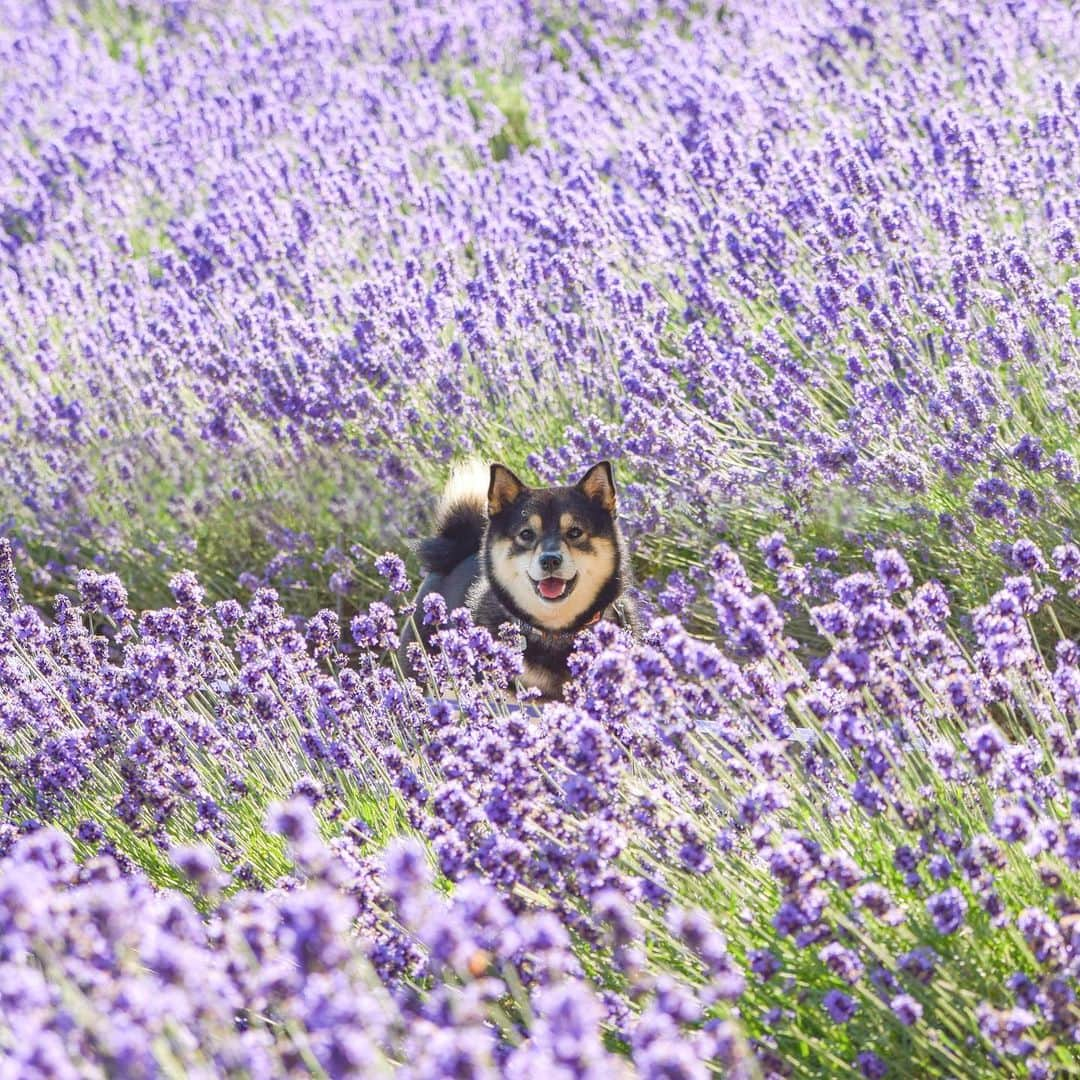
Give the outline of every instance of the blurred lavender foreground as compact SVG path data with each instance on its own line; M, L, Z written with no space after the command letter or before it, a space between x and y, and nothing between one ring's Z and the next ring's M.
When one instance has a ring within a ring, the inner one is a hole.
M0 2L0 1077L707 1077L1053 1077L1080 1072L1080 643L1078 409L1080 28L1069 4L656 3L248 3ZM406 554L453 459L472 453L504 459L552 482L603 456L617 462L621 507L653 614L639 643L604 623L582 637L565 703L521 710L504 701L520 654L458 613L428 609L440 645L426 686L398 678L389 662L417 575Z

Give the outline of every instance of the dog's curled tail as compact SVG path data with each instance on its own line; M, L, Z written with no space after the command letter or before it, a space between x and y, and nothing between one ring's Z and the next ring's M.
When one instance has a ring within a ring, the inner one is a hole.
M426 571L445 575L468 557L479 551L487 520L487 496L490 479L490 466L479 459L469 459L454 468L439 501L435 516L435 534L419 543L418 552L421 563Z

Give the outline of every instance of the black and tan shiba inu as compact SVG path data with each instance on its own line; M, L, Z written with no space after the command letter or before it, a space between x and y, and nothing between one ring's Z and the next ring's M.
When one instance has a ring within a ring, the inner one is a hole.
M419 554L427 575L418 594L415 623L425 644L428 630L421 625L422 601L429 593L441 593L450 610L463 605L471 610L475 622L495 633L504 622L517 625L526 640L522 684L538 688L545 699L558 698L568 677L567 662L577 635L603 618L637 631L636 607L626 591L631 582L628 553L616 519L616 491L611 464L605 461L591 467L575 486L529 487L504 465L471 462L454 473L442 496L436 516L435 535L420 543ZM416 637L410 625L403 636L403 648Z

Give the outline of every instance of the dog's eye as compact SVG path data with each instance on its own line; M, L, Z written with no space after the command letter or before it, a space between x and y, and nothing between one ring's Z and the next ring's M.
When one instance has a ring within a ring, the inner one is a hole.
M567 530L566 537L571 541L579 539L583 534L583 530L576 526L574 526Z
M526 544L532 543L535 539L535 532L530 528L525 528L520 531L518 535L518 539L521 543Z

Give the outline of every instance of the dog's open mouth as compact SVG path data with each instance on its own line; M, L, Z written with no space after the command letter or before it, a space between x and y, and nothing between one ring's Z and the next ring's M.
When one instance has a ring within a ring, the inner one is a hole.
M564 599L572 590L577 580L577 575L570 579L564 579L552 576L547 577L538 581L531 579L535 592L544 600L552 602Z

